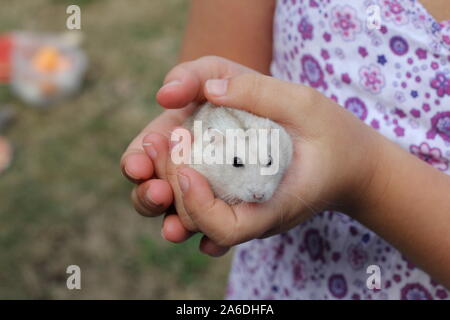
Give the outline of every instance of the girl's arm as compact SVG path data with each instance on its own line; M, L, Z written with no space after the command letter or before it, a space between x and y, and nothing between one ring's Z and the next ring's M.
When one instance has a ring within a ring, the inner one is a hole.
M203 56L214 55L224 57L257 70L262 73L269 74L269 69L272 56L272 27L275 4L275 0L192 0L185 34L180 55L180 61L189 61Z
M365 193L366 197L361 201L362 206L350 215L391 243L416 264L427 271L443 284L450 288L450 218L450 177L415 157L383 137L383 142L378 149L379 155L371 181Z

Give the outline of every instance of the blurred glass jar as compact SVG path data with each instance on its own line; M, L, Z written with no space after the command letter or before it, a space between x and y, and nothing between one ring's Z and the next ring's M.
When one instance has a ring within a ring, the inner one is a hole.
M11 67L10 82L13 92L27 103L34 106L47 106L66 98L74 94L80 89L87 66L87 59L85 55L79 47L80 39L72 37L70 33L66 35L45 35L21 32L15 32L11 34L13 46L11 53Z

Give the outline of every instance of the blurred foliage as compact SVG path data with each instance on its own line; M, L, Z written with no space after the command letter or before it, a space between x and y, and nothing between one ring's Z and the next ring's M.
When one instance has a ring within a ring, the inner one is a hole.
M88 1L74 1L81 7L84 48L89 58L90 66L83 89L75 98L48 109L37 109L26 106L12 96L7 87L0 85L0 108L6 105L14 109L18 117L13 127L4 134L10 139L16 153L11 168L0 176L0 298L100 298L151 298L156 299L223 298L230 256L218 260L209 258L198 252L198 237L180 245L170 245L160 238L161 219L143 218L135 213L129 200L132 185L121 176L119 165L120 156L130 141L148 122L163 110L155 102L154 96L165 74L176 61L188 2L181 0L104 0ZM21 0L9 2L0 12L0 31L23 30L50 32L65 32L66 6L73 1L46 0ZM66 267L72 264L80 265L82 272L82 291L69 291L66 287Z
M12 97L11 91L7 85L0 85L0 104L5 104L11 101Z
M142 254L146 263L156 266L162 271L170 272L175 276L177 280L183 284L190 284L199 279L204 272L208 270L208 259L206 256L198 254L198 243L200 239L199 234L191 238L183 245L172 244L163 247L154 242L153 240L147 237L140 238L141 242Z

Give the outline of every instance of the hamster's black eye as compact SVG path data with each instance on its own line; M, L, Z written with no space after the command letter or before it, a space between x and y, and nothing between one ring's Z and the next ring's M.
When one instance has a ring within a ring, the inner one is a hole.
M237 168L239 167L243 167L245 165L243 164L241 159L237 157L234 157L233 162L233 166Z
M266 167L270 167L272 163L272 158L269 154L269 159L267 165L266 163Z

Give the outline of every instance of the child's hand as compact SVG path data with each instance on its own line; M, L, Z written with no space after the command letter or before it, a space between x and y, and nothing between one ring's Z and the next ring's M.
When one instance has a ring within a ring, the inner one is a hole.
M230 206L214 196L205 178L191 168L177 168L169 161L167 168L167 177L174 191L176 208L184 226L193 231L200 231L206 235L204 242L209 241L211 245L224 248L256 238L264 237L285 231L297 225L315 213L327 209L349 210L358 206L371 179L377 159L379 138L377 134L350 113L316 91L307 87L282 81L253 72L249 72L238 65L223 59L216 60L216 65L223 69L234 70L227 76L215 77L211 75L210 66L212 57L176 66L168 75L173 80L178 76L196 78L204 91L191 94L191 98L205 97L214 104L243 109L260 116L267 117L283 125L292 137L294 144L294 155L291 165L286 174L274 197L267 202L258 204L242 204ZM167 93L162 89L159 94L159 102ZM235 72L241 68L243 72ZM169 107L176 107L175 103ZM173 86L170 90L176 90Z
M204 100L203 91L203 84L209 78L217 78L228 77L248 72L253 72L252 70L216 57L212 58L207 57L197 60L197 63L188 63L180 65L168 74L164 82L165 84L160 90L157 97L159 103L165 107L176 109L166 111L150 123L142 131L130 144L121 159L121 166L123 174L131 181L137 184L132 193L132 202L137 212L145 216L154 217L168 211L163 222L162 234L168 241L179 242L186 240L193 233L186 229L171 206L173 201L173 194L172 189L167 180L166 164L169 156L169 142L168 137L173 129L181 125L196 107L196 102ZM213 255L223 254L226 250L206 239L202 241L201 250L206 253Z
M227 247L252 239L284 231L298 224L311 215L326 209L335 209L348 214L393 244L403 253L446 286L450 288L450 275L447 267L450 262L449 247L449 225L450 200L447 193L450 188L450 176L435 169L376 132L347 111L313 89L263 76L249 69L224 59L215 57L206 57L176 66L166 77L165 86L157 93L158 102L169 110L153 121L132 143L122 158L122 167L127 176L139 185L133 193L133 202L140 213L152 216L169 211L164 220L162 233L167 240L175 242L185 241L196 230L205 233L199 248L205 253L216 256L226 253ZM176 168L169 160L168 132L182 124L195 108L195 102L201 102L206 98L213 103L246 110L258 115L268 117L282 124L293 138L295 152L293 160L277 193L268 202L259 204L242 204L232 207L214 197L206 180L192 168ZM170 207L175 196L177 215ZM154 204L149 203L149 196L154 200ZM151 147L156 148L156 155L152 152ZM230 79L224 82L216 79Z
M158 216L165 212L169 211L164 220L164 225L167 226L166 235L167 239L171 241L177 242L186 240L191 234L183 226L176 215L170 214L174 211L169 208L173 202L173 192L167 180L165 167L167 162L169 149L167 137L173 129L181 125L194 109L195 105L193 104L182 109L172 110L167 110L149 124L142 131L130 144L121 159L121 166L123 174L131 181L137 185L132 192L131 198L136 211L144 216L153 217Z

